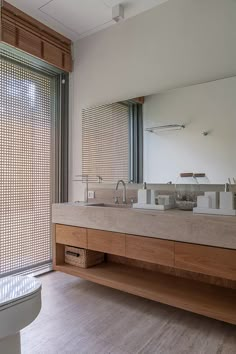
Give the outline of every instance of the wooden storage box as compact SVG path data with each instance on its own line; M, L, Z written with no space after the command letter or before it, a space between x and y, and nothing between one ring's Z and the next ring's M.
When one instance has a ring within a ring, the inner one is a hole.
M88 268L94 266L103 262L104 260L104 253L85 249L68 246L65 246L65 263L79 267L84 268Z

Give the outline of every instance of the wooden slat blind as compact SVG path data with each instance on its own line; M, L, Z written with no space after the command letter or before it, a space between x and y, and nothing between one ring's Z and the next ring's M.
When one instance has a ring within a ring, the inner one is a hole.
M0 1L0 40L39 58L67 72L72 71L71 41L65 37L41 23L13 6L5 1Z
M91 181L97 181L97 176L101 176L103 178L103 182L116 182L118 179L122 179L127 182L129 178L129 110L128 106L120 103L115 103L111 104L85 109L82 112L83 149L82 156L82 164L83 174L89 175Z

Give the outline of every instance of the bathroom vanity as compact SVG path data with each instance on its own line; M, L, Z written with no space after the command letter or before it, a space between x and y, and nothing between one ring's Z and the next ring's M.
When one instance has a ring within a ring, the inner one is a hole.
M107 286L156 301L227 322L236 324L236 218L223 216L194 215L190 212L182 212L178 210L169 210L164 212L156 211L137 210L107 205L80 206L79 204L68 203L53 205L52 218L54 225L54 269L70 274ZM79 268L65 263L65 245L103 252L106 254L105 263L86 269Z

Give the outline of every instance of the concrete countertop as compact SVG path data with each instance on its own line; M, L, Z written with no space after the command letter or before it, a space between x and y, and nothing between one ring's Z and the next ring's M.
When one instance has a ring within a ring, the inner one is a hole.
M207 245L232 249L236 249L236 217L232 216L222 216L194 214L190 211L183 211L174 209L163 211L134 209L130 207L121 208L117 207L101 206L89 205L85 203L63 203L52 205L52 222L55 223L82 227L130 234L157 238L197 244Z

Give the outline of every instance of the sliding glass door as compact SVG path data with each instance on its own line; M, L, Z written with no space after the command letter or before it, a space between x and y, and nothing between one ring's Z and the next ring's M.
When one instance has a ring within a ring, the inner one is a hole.
M0 61L0 276L22 272L36 272L43 270L50 269L52 260L51 223L51 205L55 197L56 151L55 152L57 98L58 92L57 88L58 76L34 68L25 61L21 62L1 54Z

